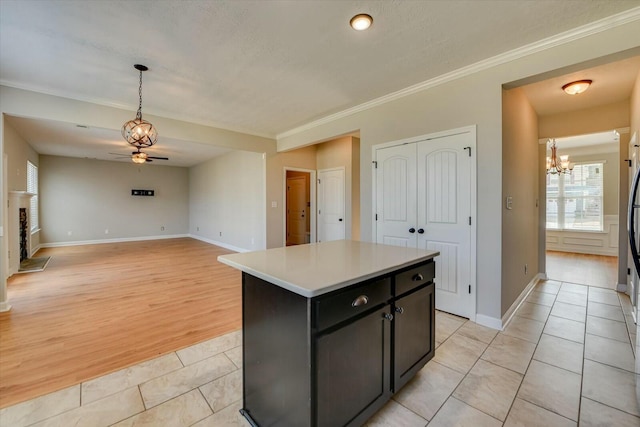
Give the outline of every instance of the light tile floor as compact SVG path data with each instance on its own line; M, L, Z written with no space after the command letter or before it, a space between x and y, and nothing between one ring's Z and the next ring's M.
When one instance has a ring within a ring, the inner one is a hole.
M634 372L634 358L626 324L629 320L622 308L630 303L614 291L566 283L548 281L538 285L521 306L504 331L498 332L441 312L437 312L436 355L367 425L397 427L430 426L640 426L640 409L636 395L636 381L640 380ZM137 426L180 427L249 426L238 412L241 406L241 332L237 331L63 390L0 410L0 427L43 426Z

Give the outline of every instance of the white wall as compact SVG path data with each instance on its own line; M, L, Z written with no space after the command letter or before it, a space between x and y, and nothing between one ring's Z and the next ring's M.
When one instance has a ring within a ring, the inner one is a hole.
M41 242L42 246L116 239L141 238L182 235L186 235L188 231L188 168L147 164L139 165L127 162L116 162L41 155L39 172L40 190ZM131 189L151 189L156 192L154 197L132 196Z
M189 233L194 237L235 250L257 250L266 248L265 163L262 154L240 151L236 151L218 157L189 169Z
M39 155L16 131L8 120L4 127L4 152L7 156L7 191L26 191L27 185L27 160L36 166L39 166ZM40 244L40 232L37 231L30 236L29 243L29 247L30 251L37 250ZM9 238L9 230L6 230L7 238Z
M361 141L361 239L372 242L372 184L371 159L372 145L477 124L478 174L477 181L478 191L477 280L478 286L477 313L498 322L503 313L501 305L501 289L504 285L501 270L502 237L501 233L502 211L501 189L503 179L510 179L502 174L502 128L501 105L503 84L552 71L571 65L602 57L639 46L640 21L631 21L612 28L606 28L566 39L564 43L550 44L515 55L497 65L488 61L465 73L457 73L446 79L442 77L407 95L388 102L374 104L369 108L323 120L286 133L278 137L278 150L287 150L308 145L359 130Z

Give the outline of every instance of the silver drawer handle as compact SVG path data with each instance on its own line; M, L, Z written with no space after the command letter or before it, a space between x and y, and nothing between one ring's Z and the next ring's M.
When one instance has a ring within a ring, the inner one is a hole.
M352 307L356 307L360 306L365 305L368 303L368 297L365 295L359 295L352 303Z
M425 278L421 275L423 274L416 274L416 275L412 277L412 281L421 281Z
M383 318L389 321L393 321L394 317L393 314L388 313L384 313L383 316Z
M404 313L404 308L402 307L396 307L395 310L397 313L402 314Z

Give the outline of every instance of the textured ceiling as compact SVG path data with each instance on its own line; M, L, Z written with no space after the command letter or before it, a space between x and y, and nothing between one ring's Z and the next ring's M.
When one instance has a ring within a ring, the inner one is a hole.
M593 0L505 1L222 1L4 1L0 1L0 83L11 86L136 110L137 104L137 74L131 65L142 62L151 69L144 75L143 112L272 137L303 124L418 83L481 60L640 5L638 1ZM354 32L348 25L349 18L360 11L373 15L375 24L366 32Z
M640 5L640 1L391 1L94 1L23 1L0 0L0 84L129 109L133 117L137 104L137 73L131 65L142 62L151 68L144 76L144 113L202 123L270 137L325 116L402 89L487 58ZM626 99L640 63L637 57L523 87L539 115L549 114ZM41 154L116 160L110 153L131 152L117 129L79 128L74 124L46 120L10 117L10 124ZM228 150L161 136L159 144L148 150L150 155L171 157L169 161L155 161L153 165L192 166ZM578 97L568 97L558 89L568 78L594 78L593 88ZM347 26L349 18L360 11L373 15L375 24L367 32L355 32Z

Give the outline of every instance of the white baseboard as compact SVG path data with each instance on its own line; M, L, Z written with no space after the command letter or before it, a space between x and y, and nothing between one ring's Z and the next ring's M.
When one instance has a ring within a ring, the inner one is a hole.
M41 243L39 248L47 248L56 247L73 246L114 243L127 242L139 241L156 240L180 238L191 237L187 234L179 234L175 235L169 235L147 236L128 238L121 238L107 239L93 240L62 242Z
M476 314L475 322L480 325L488 327L494 329L499 330L503 329L501 320L497 318L492 317L481 314Z
M32 249L32 250L30 254L30 257L32 257L40 250L42 246L40 245L39 245Z
M222 247L226 249L232 250L232 251L244 253L245 252L250 252L251 250L239 247L222 242L191 234L189 234L188 237L208 243L214 245Z
M5 312L10 311L11 307L11 306L8 302L4 301L6 302L0 302L0 312Z
M525 299L534 288L537 283L542 280L546 280L546 275L542 273L538 273L528 284L501 319L480 314L476 314L476 318L475 322L483 326L498 330L503 330L511 319L520 305L524 302Z
M519 307L524 301L529 294L534 288L537 283L542 280L545 280L546 275L542 273L538 273L532 279L514 302L510 307L505 313L502 318L502 324L505 328L509 322L512 318Z

